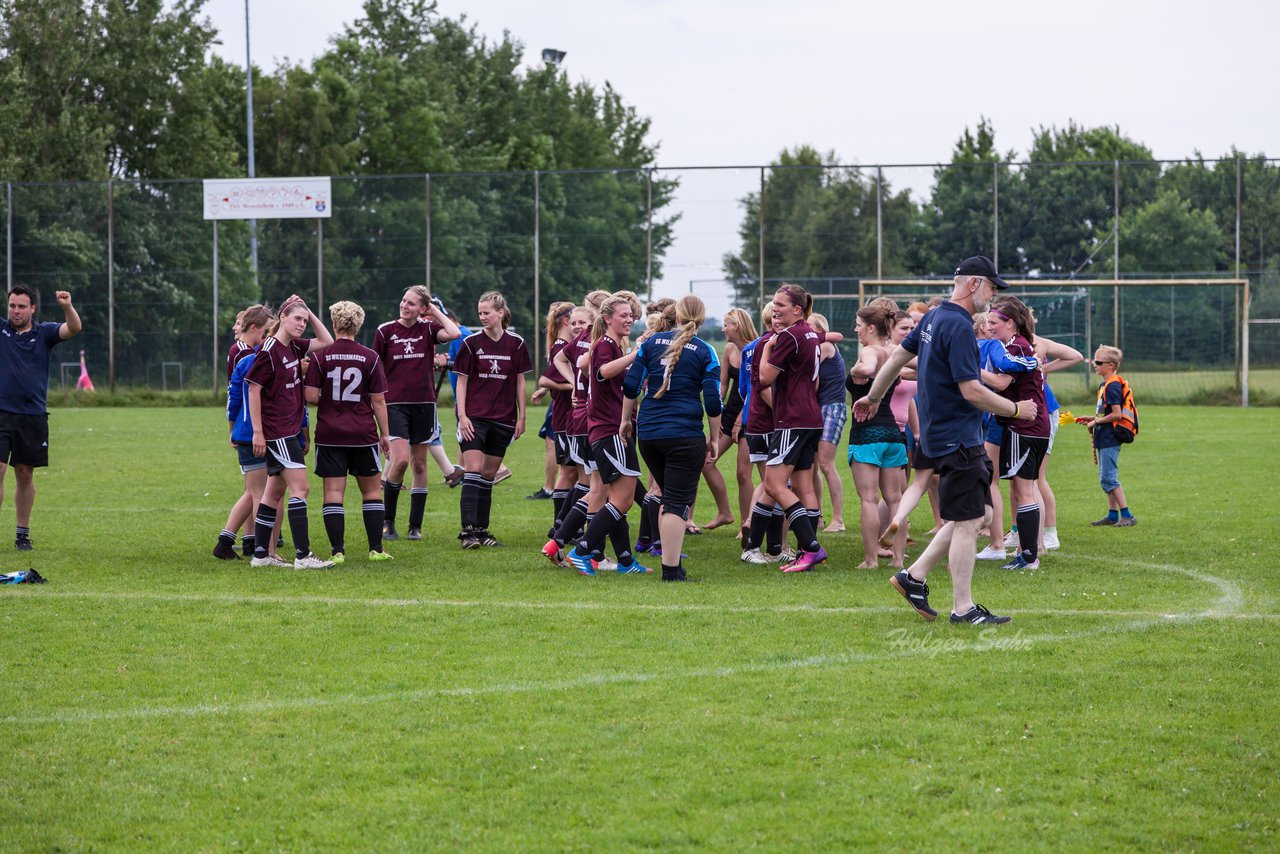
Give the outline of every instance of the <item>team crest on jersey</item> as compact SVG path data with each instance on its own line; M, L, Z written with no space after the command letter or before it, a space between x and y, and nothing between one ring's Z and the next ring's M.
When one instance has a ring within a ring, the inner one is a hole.
M414 343L412 339L405 339L403 342L404 347L404 351L406 355L414 353Z

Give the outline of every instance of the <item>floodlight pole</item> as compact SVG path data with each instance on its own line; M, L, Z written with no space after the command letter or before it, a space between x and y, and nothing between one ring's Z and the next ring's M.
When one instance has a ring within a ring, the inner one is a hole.
M759 297L756 311L762 309L764 305L765 283L765 199L766 179L765 167L761 166L760 171L760 190L758 204L758 224L759 228L758 245L758 281Z
M528 337L533 341L533 365L539 365L540 336L536 332L538 324L540 305L540 268L541 264L540 245L540 174L539 170L534 170L534 247L533 294L534 305L532 334Z
M218 391L219 379L218 367L219 335L219 248L218 243L219 233L218 220L214 219L213 224L213 237L212 258L213 266L212 291L213 301L212 324L212 380L214 392Z
M877 166L876 187L876 212L877 234L877 278L883 278L883 229L882 206L882 189L883 175L881 166ZM832 289L829 283L829 291Z
M646 274L647 298L648 302L653 302L652 257L653 205L653 169L646 170L647 197L646 212Z

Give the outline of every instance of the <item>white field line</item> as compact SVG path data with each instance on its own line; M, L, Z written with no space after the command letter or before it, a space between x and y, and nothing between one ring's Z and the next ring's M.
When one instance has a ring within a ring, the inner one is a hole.
M546 693L599 687L710 678L719 679L784 671L840 667L863 662L970 652L1019 650L1042 644L1136 631L1177 620L1191 620L1238 614L1244 600L1238 585L1220 577L1172 565L1130 561L1126 565L1184 574L1218 589L1220 596L1210 607L1196 614L1159 616L1147 614L1127 622L1078 631L1025 636L1013 629L988 629L944 639L926 636L912 637L910 629L892 631L880 650L847 652L766 662L751 662L731 666L659 672L599 673L566 679L363 694L278 698L173 706L143 706L119 709L70 708L37 715L0 717L0 726L25 726L238 714L253 714L387 703L411 703L455 697ZM152 594L101 594L117 598L143 598ZM323 603L359 604L361 600L325 599ZM421 603L428 600L367 600L391 602ZM297 601L297 597L270 597L270 601ZM658 606L663 608L688 610L690 606ZM209 597L194 596L195 601L209 601ZM709 606L697 606L701 609L725 610ZM1104 616L1109 612L1087 612ZM193 594L172 594L189 598Z

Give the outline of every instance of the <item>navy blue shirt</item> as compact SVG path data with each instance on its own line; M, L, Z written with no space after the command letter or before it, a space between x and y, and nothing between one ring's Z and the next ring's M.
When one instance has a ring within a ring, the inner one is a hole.
M917 368L918 374L916 398L922 445L925 454L937 460L961 448L981 447L983 443L982 412L964 399L958 383L980 379L978 345L970 313L956 303L944 302L928 313L903 341L901 347L918 357Z
M52 322L33 323L28 332L18 334L7 319L0 319L0 411L18 414L47 415L47 395L51 351L53 347L62 342L59 332L62 323Z
M637 398L643 388L647 394L640 406L637 423L638 437L644 440L703 436L703 413L717 417L721 412L719 376L720 364L716 353L707 343L695 336L687 343L671 375L667 390L661 399L655 397L668 370L667 352L677 329L655 334L643 342L625 377L623 391L631 399Z
M1122 408L1124 399L1122 386L1120 382L1104 382L1100 389L1099 397L1096 410L1096 416L1100 417L1111 413L1113 406ZM1095 424L1093 431L1093 441L1094 447L1099 449L1117 447L1122 445L1116 434L1112 422L1103 424Z

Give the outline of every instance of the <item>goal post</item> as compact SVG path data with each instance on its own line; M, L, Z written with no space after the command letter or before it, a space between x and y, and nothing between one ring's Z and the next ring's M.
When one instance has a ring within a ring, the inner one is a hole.
M1145 402L1186 403L1235 402L1248 407L1250 382L1249 343L1249 280L1236 278L1067 279L1005 279L1011 287L1000 294L1019 297L1034 310L1041 334L1079 349L1088 358L1099 344L1119 346L1125 353L1123 370ZM949 295L953 285L950 278L870 278L850 281L845 293L814 293L815 310L828 314L834 329L849 334L857 308L878 297L889 297L905 309L911 302ZM1092 394L1097 382L1090 371L1078 368L1054 376L1054 390L1066 401L1082 403ZM1280 383L1279 375L1261 379Z

